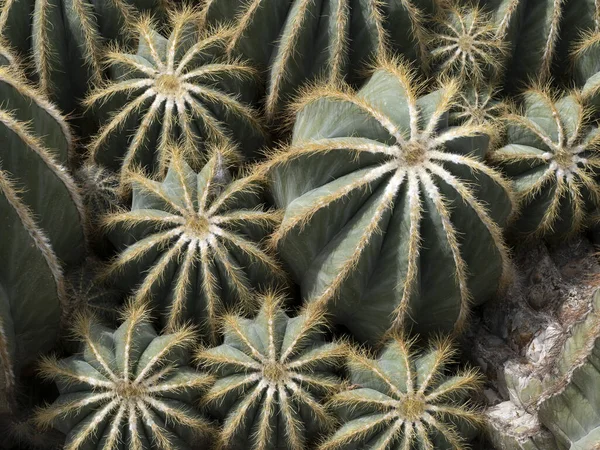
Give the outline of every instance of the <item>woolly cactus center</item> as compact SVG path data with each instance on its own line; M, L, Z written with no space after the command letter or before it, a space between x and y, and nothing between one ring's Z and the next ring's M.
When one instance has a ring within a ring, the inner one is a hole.
M191 215L187 220L186 224L186 228L188 233L201 238L205 236L209 232L210 224L208 218L203 215Z
M574 159L574 155L567 151L562 149L555 153L553 159L557 163L558 167L564 170L570 170L575 163Z
M273 383L280 383L284 381L287 377L287 372L285 366L279 363L275 362L269 362L264 366L263 371L263 375L266 380Z
M414 394L412 395L408 395L401 400L398 401L397 410L400 416L407 421L412 422L416 422L422 419L423 415L425 411L426 405L425 397L421 394Z
M461 51L465 53L470 53L473 51L474 43L474 39L471 35L466 34L459 37L457 43Z
M178 94L181 87L181 83L179 79L176 75L172 74L161 74L156 80L155 86L157 91L162 94L167 95L173 96Z
M116 396L125 400L134 399L138 399L143 395L143 391L142 387L138 385L133 383L129 380L123 380L115 384L115 389Z
M425 160L427 151L426 147L419 142L411 141L401 146L399 160L404 165L412 166L417 165L421 163Z

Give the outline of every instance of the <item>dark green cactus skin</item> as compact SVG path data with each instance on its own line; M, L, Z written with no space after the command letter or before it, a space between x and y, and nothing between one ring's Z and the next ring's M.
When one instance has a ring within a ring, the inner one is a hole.
M111 41L123 44L131 40L127 30L140 13L163 14L164 4L159 0L4 0L0 12L0 33L4 42L15 50L22 59L32 59L35 66L34 77L39 83L43 91L67 114L78 108L78 102L86 95L91 83L100 83L102 79L102 61L105 44Z
M419 333L460 328L466 318L468 290L474 302L483 302L496 292L500 278L506 274L507 255L498 225L505 225L511 206L508 184L481 161L487 152L488 138L484 124L447 128L449 101L457 94L457 85L451 85L422 97L416 90L408 70L390 64L376 72L369 82L355 95L326 88L312 92L297 114L291 148L272 159L271 184L277 205L286 211L281 226L275 237L282 258L287 263L300 286L305 300L329 303L333 320L346 326L360 340L377 341L392 327L408 327ZM453 205L452 214L445 208L441 198ZM470 194L462 187L468 183L471 187ZM454 239L457 230L464 239ZM468 266L469 276L461 269Z
M262 300L262 306L257 316L253 319L227 315L224 322L224 343L217 347L201 351L198 356L199 361L211 367L217 380L205 396L210 413L223 420L222 438L227 449L238 450L244 449L263 450L289 449L306 450L315 448L315 438L324 431L331 429L333 419L322 403L324 398L340 389L341 382L334 369L341 364L346 353L345 347L337 343L327 342L325 338L323 315L318 311L308 310L293 318L289 317L281 307L281 299L269 293Z
M160 183L136 175L133 180L133 201L131 211L108 216L106 222L116 227L109 236L121 252L109 268L119 287L134 294L134 301L145 302L151 297L167 328L191 319L200 326L204 337L212 341L217 339L218 316L231 307L253 308L255 288L268 286L285 276L261 243L278 223L279 215L262 207L259 178L251 176L235 180L231 177L225 155L216 153L198 175L182 160L173 161L164 182Z
M41 373L47 378L55 381L60 394L54 403L39 411L36 418L40 425L55 427L66 435L65 450L81 450L94 449L115 450L127 448L138 450L157 448L164 450L183 450L201 446L212 433L211 427L196 408L201 393L212 383L211 377L189 367L190 347L193 343L193 333L188 327L175 330L170 334L158 335L151 324L149 314L141 308L129 308L126 313L128 319L116 330L109 329L88 318L81 318L75 326L82 341L82 352L66 359L46 358L41 362Z
M595 179L600 161L597 150L600 139L600 130L588 122L588 109L577 96L571 95L555 100L547 91L532 90L525 93L523 111L506 114L506 144L490 156L513 181L515 190L521 201L521 215L513 227L521 233L554 238L568 236L580 231L590 223L591 215L600 204L600 186Z
M334 82L344 80L355 83L365 80L361 70L389 49L398 52L411 61L417 61L426 69L428 61L425 34L425 15L434 12L434 2L427 0L414 0L403 2L391 0L255 0L244 2L228 0L209 0L205 7L206 23L213 24L238 21L229 48L233 54L240 54L267 70L267 90L266 107L267 115L271 118L284 111L286 105L302 86L316 79L327 79Z
M20 73L6 66L0 66L0 96L3 100L0 112L0 262L0 367L3 373L0 397L13 389L21 368L30 363L42 352L49 350L55 342L59 328L64 290L62 274L63 265L75 265L81 261L84 249L81 201L74 183L67 173L65 166L71 146L71 136L66 124L57 111L40 93L27 84Z

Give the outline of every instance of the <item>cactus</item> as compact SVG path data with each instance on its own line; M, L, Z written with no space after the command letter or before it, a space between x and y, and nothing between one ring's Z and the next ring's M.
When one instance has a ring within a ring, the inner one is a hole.
M200 433L209 437L212 433L211 425L196 410L194 405L202 391L212 383L212 377L188 367L189 349L194 340L191 328L180 328L167 335L157 335L151 324L148 311L143 308L130 306L123 315L126 319L116 331L101 326L88 316L81 316L76 322L75 331L85 346L82 353L62 360L52 357L45 357L40 364L42 375L47 379L56 381L60 394L55 402L39 410L36 415L36 422L43 427L53 427L66 434L65 450L75 450L83 448L102 448L106 450L121 448L122 442L132 449L157 448L165 450L186 449L196 442Z
M498 127L500 124L499 118L506 112L507 105L503 102L496 99L497 90L490 86L485 87L469 85L464 87L459 95L458 100L451 110L449 117L449 125L454 126L465 124L468 125L486 125ZM497 132L492 137L498 138L503 133Z
M219 56L229 36L228 29L197 31L198 12L185 8L170 15L171 34L167 40L156 31L156 24L148 17L141 19L136 26L139 42L138 51L134 56L116 48L106 54L112 71L112 81L90 93L85 102L88 106L105 106L98 111L113 111L89 146L91 157L99 164L120 172L122 182L126 180L127 172L135 165L145 165L155 174L164 175L169 162L168 145L181 139L189 153L186 157L195 164L201 159L197 151L199 141L239 143L245 155L251 157L264 142L264 134L256 112L245 103L255 96L253 89L255 69L237 60L226 60Z
M64 169L71 143L71 136L67 126L55 108L35 89L26 83L19 72L7 66L0 66L0 91L2 98L0 113L0 225L0 370L0 407L4 412L15 397L15 388L20 371L34 360L40 352L48 351L56 340L59 331L64 295L63 264L74 265L81 260L84 247L80 198L74 183Z
M268 117L272 119L285 112L285 107L301 86L316 79L326 79L331 82L338 82L344 79L352 83L362 81L361 69L377 56L383 56L389 49L399 52L410 60L419 61L423 67L427 67L428 58L425 22L427 14L433 12L435 2L427 0L414 0L399 2L392 0L368 0L359 2L348 0L255 0L238 2L233 6L229 0L209 0L204 9L204 23L215 24L235 21L236 25L228 45L228 51L233 54L242 54L258 65L268 70L268 84L265 104Z
M598 128L589 123L589 110L575 93L558 99L547 88L529 90L524 95L524 111L514 111L504 116L507 128L506 145L489 155L513 181L522 206L522 214L515 224L515 228L525 234L550 237L572 235L585 227L589 215L600 203L600 187L595 180L595 174L600 160L595 153L600 137Z
M431 36L429 44L434 61L438 64L437 73L455 76L460 80L472 80L477 84L482 84L499 76L505 57L506 49L506 43L495 35L498 30L491 18L483 9L468 3L460 6L451 3L440 10L436 22L436 30Z
M345 326L361 341L377 341L390 329L413 327L416 332L461 329L467 320L470 306L484 301L496 291L499 281L509 273L509 262L501 231L512 208L508 183L482 161L487 151L489 127L476 124L447 128L448 113L458 93L458 83L452 82L423 97L412 72L396 62L384 62L359 92L324 87L308 91L297 105L298 114L290 147L274 155L265 167L270 173L272 189L277 205L286 210L282 223L272 239L298 282L307 301L329 304L334 320Z
M333 396L329 403L336 412L341 424L334 434L319 446L319 450L330 450L358 448L368 450L395 448L410 449L414 448L462 450L473 435L473 426L481 422L481 415L467 400L472 392L479 390L482 379L475 370L453 371L452 375L445 375L444 371L451 362L455 352L447 340L436 342L428 349L420 353L415 352L412 342L395 335L386 344L376 359L363 352L354 351L348 359L348 367L351 387Z
M262 300L262 307L254 320L232 315L225 316L223 324L224 343L218 347L200 351L197 359L215 373L217 380L204 398L211 413L224 420L221 438L228 448L251 448L257 450L284 448L300 450L311 448L319 433L331 427L333 422L325 407L320 403L323 397L339 389L341 381L335 374L334 368L341 363L346 352L344 345L326 342L323 338L324 325L323 314L316 308L309 308L297 316L290 318L281 307L282 298L274 293L267 293Z
M107 269L106 276L115 275L118 285L133 292L134 301L143 303L149 296L157 301L156 305L168 330L188 319L194 319L202 328L206 338L214 342L217 337L218 327L217 318L225 309L235 306L243 306L248 310L254 303L253 288L284 278L283 272L261 243L281 219L278 213L263 208L260 193L260 175L254 174L233 180L228 169L230 152L222 148L217 150L198 175L179 157L173 158L166 179L161 183L155 182L138 173L129 176L133 185L133 203L131 211L125 211L107 216L105 225L118 228L110 235L121 252Z
M106 41L115 40L123 44L129 40L128 24L137 17L140 11L160 13L164 6L160 0L104 0L100 1L80 0L5 0L0 11L0 37L23 58L32 60L40 89L59 105L64 112L71 112L77 105L77 100L82 98L86 93L90 83L101 83L103 76L103 59Z

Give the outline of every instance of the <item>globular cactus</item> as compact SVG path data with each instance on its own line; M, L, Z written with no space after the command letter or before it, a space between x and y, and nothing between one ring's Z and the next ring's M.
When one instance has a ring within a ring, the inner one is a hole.
M487 125L496 128L496 133L494 137L498 138L502 133L497 128L501 126L500 117L506 112L507 106L504 102L496 99L497 90L488 85L487 87L469 85L462 88L458 99L451 111L449 117L449 124L453 126L465 124L468 125Z
M34 72L40 88L68 114L77 106L77 102L86 94L90 83L101 83L103 76L103 60L106 43L113 40L124 44L130 39L129 32L131 23L141 12L161 14L166 5L160 0L4 0L0 12L0 35L4 42L15 50L24 59L33 60Z
M228 60L220 56L229 36L227 29L198 31L198 13L191 9L185 8L170 15L170 34L167 39L156 31L156 24L148 17L141 19L136 26L139 42L137 54L129 54L116 48L106 54L113 80L90 93L85 103L111 113L89 146L91 157L95 162L120 173L123 183L130 168L141 164L155 174L164 175L169 161L168 144L183 140L189 161L197 162L202 159L198 149L207 142L227 142L238 144L245 155L251 158L265 140L258 114L247 104L254 96L256 69L238 60Z
M494 294L502 277L509 276L508 254L502 239L502 229L512 208L508 183L482 161L488 150L489 126L473 124L447 128L448 114L458 94L458 83L452 82L424 96L410 69L395 62L382 62L368 83L358 92L328 87L309 90L299 102L291 146L275 154L265 168L270 171L271 186L277 205L286 211L282 223L272 239L301 287L306 302L327 303L334 320L348 328L358 340L375 342L391 329L413 328L417 332L459 330L465 325L471 306L485 301Z
M65 168L71 143L71 136L66 124L56 109L40 93L25 82L20 73L8 66L0 66L0 93L2 100L0 111L0 234L0 368L0 402L3 413L14 398L15 388L21 369L29 364L42 352L49 350L55 342L59 331L65 299L63 272L64 264L71 266L81 261L84 248L81 201L75 185Z
M454 76L463 81L471 80L478 87L489 83L500 75L506 52L506 43L496 35L498 30L490 15L481 8L475 5L467 3L461 5L450 3L439 10L434 31L431 35L429 46L433 60L437 65L436 72L445 75Z
M283 448L299 450L312 448L319 433L331 428L333 420L326 408L321 403L324 397L340 389L341 381L335 374L335 367L341 364L346 353L345 345L324 341L324 318L322 312L315 308L309 308L291 319L282 308L282 298L270 292L263 297L261 310L253 320L228 314L223 321L224 343L218 347L201 351L198 355L198 361L212 369L217 379L204 398L211 413L224 420L221 436L226 448L262 450Z
M333 396L329 404L335 411L341 423L337 431L319 446L319 450L333 450L358 449L365 450L388 449L411 449L415 448L463 450L475 433L474 425L481 423L481 415L469 402L470 396L480 388L482 379L475 370L454 371L448 375L444 374L455 353L448 341L439 341L420 354L414 350L413 343L401 337L393 336L375 359L360 351L353 352L347 360L351 387Z
M206 419L202 417L196 407L200 394L213 382L210 376L189 367L189 348L194 342L192 329L186 328L175 329L171 334L157 335L151 324L149 312L142 307L129 307L124 314L125 320L116 331L97 324L88 316L81 316L74 327L83 344L83 353L61 360L49 356L41 361L41 372L44 377L57 383L60 394L55 402L38 411L35 419L42 428L51 426L66 434L65 450L74 450L86 448L118 449L125 445L132 449L155 448L166 450L186 449L199 444L203 438L210 438L212 428Z
M280 220L280 214L263 207L259 173L233 179L229 171L231 153L223 148L217 150L198 175L179 157L174 157L166 177L162 183L151 180L136 172L129 177L133 187L132 209L107 216L104 222L107 226L115 228L110 237L121 252L108 268L106 276L115 275L118 286L133 292L134 301L143 302L152 297L165 325L169 329L188 319L193 319L202 329L206 338L213 341L217 339L218 323L217 319L228 307L244 307L250 310L254 302L254 289L284 279L285 275L261 241L270 233Z
M268 78L265 106L268 117L272 119L280 115L301 86L316 79L338 82L345 79L351 83L362 81L361 70L378 56L382 56L392 50L400 53L412 61L418 61L425 70L428 64L426 17L434 11L436 3L428 0L412 0L400 2L393 0L369 0L357 2L350 0L255 0L231 3L227 0L209 0L205 5L203 23L212 24L236 22L228 47L229 53L242 55L267 70Z
M505 115L506 131L505 145L490 155L491 160L500 166L512 180L521 204L522 213L514 226L519 232L536 236L553 237L571 235L583 229L588 221L590 213L600 204L600 187L595 178L600 159L597 155L597 147L600 140L599 128L589 122L590 110L584 105L577 93L559 98L545 88L528 90L524 95L524 106L522 111L514 111Z

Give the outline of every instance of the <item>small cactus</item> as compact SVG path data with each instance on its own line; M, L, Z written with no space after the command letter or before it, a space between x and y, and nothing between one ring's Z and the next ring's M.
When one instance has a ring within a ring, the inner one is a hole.
M61 360L49 356L41 361L41 375L57 383L60 395L55 402L38 411L36 421L42 427L52 426L66 434L65 450L75 450L92 447L107 450L117 450L124 443L131 449L156 448L164 450L182 450L198 443L199 435L211 436L212 428L193 406L200 393L212 383L212 377L188 367L189 349L194 340L191 328L179 328L170 334L158 336L151 325L148 311L142 307L129 307L123 315L126 319L116 332L101 326L88 316L82 316L77 320L75 331L82 341L85 348L81 354Z
M139 39L138 52L134 55L115 48L107 53L107 60L113 75L112 80L90 93L85 102L86 106L99 106L99 112L106 110L112 113L89 145L90 157L99 164L119 172L122 185L126 180L128 171L137 165L143 165L155 174L164 175L169 163L169 145L182 140L187 151L186 158L195 163L203 159L198 151L200 141L239 143L245 155L251 157L264 140L263 129L256 112L244 102L254 95L249 86L257 73L252 67L237 60L228 60L218 57L229 36L227 29L197 31L198 13L192 9L186 8L170 15L171 32L167 39L156 31L157 26L148 16L137 21L136 28Z
M348 360L351 387L333 396L329 404L339 417L341 425L337 431L319 446L319 450L341 450L358 448L362 450L395 449L410 449L414 448L463 450L473 433L473 426L481 422L481 415L468 401L469 395L478 390L482 381L480 376L475 370L463 370L445 376L444 371L451 362L455 353L448 341L439 341L422 353L415 353L412 342L394 335L375 359L360 351L352 352Z
M513 181L521 206L522 213L514 226L519 232L534 236L552 237L572 235L585 228L594 209L600 205L600 185L596 182L597 169L600 165L597 149L600 142L600 130L589 122L590 110L576 93L559 98L547 89L530 89L524 95L524 107L522 111L511 111L504 116L506 127L506 144L490 155L491 161L497 164Z
M463 81L470 80L477 84L482 84L499 75L505 58L506 46L504 42L496 36L497 27L493 22L490 15L480 8L468 3L460 6L452 4L440 9L436 22L436 28L431 37L429 45L433 59L438 65L438 71L443 74L454 76Z
M323 338L324 324L322 313L313 308L291 319L281 307L282 298L270 292L263 299L263 304L256 318L251 319L235 316L226 316L223 323L224 342L221 346L201 351L198 356L199 361L213 370L218 379L205 397L208 408L213 414L224 419L222 439L228 449L251 448L255 450L282 448L298 450L311 448L318 433L331 428L333 421L327 410L321 403L322 398L340 389L341 380L335 375L334 368L341 363L346 352L344 345L327 342Z
M134 302L144 302L150 297L156 302L165 326L170 329L191 318L202 327L205 337L214 342L217 337L217 319L227 308L244 306L249 310L254 303L253 289L286 278L275 260L261 243L281 219L277 212L263 208L260 192L261 175L253 174L233 180L228 169L231 151L220 147L198 175L178 155L172 159L167 176L161 184L134 172L129 177L133 187L133 205L131 211L118 212L104 218L105 225L114 229L109 236L121 252L107 269L106 277L115 276L118 285L133 293Z

